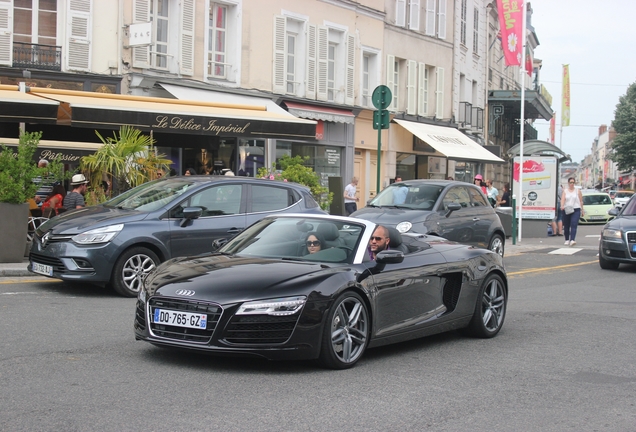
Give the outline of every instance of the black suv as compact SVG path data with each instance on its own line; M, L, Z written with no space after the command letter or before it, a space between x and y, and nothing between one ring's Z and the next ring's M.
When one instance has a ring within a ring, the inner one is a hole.
M475 185L463 182L440 180L411 180L392 184L367 203L366 207L355 212L350 216L372 221L379 224L394 227L401 233L412 232L434 235L458 242L489 249L504 256L505 232L498 216L480 189Z
M144 184L102 204L64 213L49 220L37 229L31 249L29 271L68 281L88 282L100 285L110 284L120 295L136 296L144 277L160 263L173 257L195 255L211 251L213 240L231 237L256 221L271 214L282 212L324 214L306 187L293 183L243 177L209 176L185 176L166 178Z

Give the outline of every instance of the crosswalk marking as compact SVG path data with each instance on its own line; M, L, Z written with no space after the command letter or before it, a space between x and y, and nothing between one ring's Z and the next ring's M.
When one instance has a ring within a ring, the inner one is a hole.
M571 255L584 249L580 248L575 248L569 247L567 248L560 248L549 252L549 254L564 255Z

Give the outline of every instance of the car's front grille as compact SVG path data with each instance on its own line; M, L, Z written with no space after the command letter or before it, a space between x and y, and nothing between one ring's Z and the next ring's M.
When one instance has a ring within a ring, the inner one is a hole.
M150 329L153 334L157 336L175 340L203 343L207 343L211 338L217 325L222 313L222 307L216 304L198 301L191 301L185 300L153 297L148 302L150 315L154 315L154 309L157 308L168 310L205 314L207 315L207 324L205 329L198 329L167 325L150 322Z
M45 248L51 244L71 241L71 240L73 236L65 235L48 235L47 237L46 233L43 237L37 236L37 237L43 248Z
M296 314L289 316L252 315L234 316L227 327L224 338L227 342L241 344L279 344L287 341L290 337L295 327L300 314Z
M633 250L634 245L636 245L636 231L629 231L631 232L626 232L627 244L631 257L632 258L636 258L636 251Z
M66 268L62 262L59 258L49 256L36 253L30 253L29 257L31 261L41 264L47 265L52 267L54 272L61 273L66 272Z

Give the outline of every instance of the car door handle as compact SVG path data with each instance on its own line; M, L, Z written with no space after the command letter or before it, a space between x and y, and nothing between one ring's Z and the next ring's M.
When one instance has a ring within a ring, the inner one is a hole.
M478 217L473 217L473 221L478 221L481 219Z
M227 233L231 234L235 234L240 232L244 229L240 228L232 228L228 230Z

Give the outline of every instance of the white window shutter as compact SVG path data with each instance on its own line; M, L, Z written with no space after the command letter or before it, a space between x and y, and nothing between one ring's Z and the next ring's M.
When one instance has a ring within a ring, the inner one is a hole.
M286 90L285 80L286 66L286 54L285 50L286 44L286 18L283 16L274 16L274 51L273 74L273 86L272 91L276 94L285 94Z
M396 26L403 27L405 27L406 23L406 0L396 0Z
M65 65L65 69L77 71L90 72L91 60L91 45L90 43L92 31L92 16L91 12L92 4L92 0L70 0L67 4L67 31Z
M323 101L327 101L328 99L327 81L328 67L328 27L318 27L318 42L317 46L318 62L317 87L317 99Z
M180 28L179 67L179 71L181 75L186 75L190 76L194 74L194 37L195 31L194 26L195 0L181 0L181 17Z
M316 89L317 67L317 26L309 24L307 29L308 33L307 40L307 57L306 84L305 97L309 99L316 100Z
M431 36L435 36L436 11L436 4L437 0L426 0L427 4L426 9L426 29L425 34Z
M436 90L436 107L435 118L442 119L444 115L444 68L439 68L439 66L436 70L437 74L436 81L437 81Z
M386 72L386 84L389 89L394 93L394 84L395 86L394 77L394 69L395 57L392 55L387 55ZM397 95L392 94L392 98L391 103L388 107L389 110L395 110L394 103L395 99Z
M354 84L355 62L355 44L356 40L355 35L347 34L347 52L346 67L347 65L346 74L346 81L345 104L348 105L354 105L354 99L355 93Z
M428 113L428 78L426 66L425 64L420 62L418 65L418 92L417 115L422 116L426 116Z
M438 19L438 31L437 36L441 39L446 39L446 0L439 0Z
M410 6L409 13L410 17L409 22L409 29L413 30L418 31L420 27L420 0L410 0Z
M408 76L407 81L407 102L406 113L410 115L415 115L417 106L416 107L417 95L417 62L413 60L408 60L407 71Z
M133 0L133 23L145 23L150 22L150 0ZM138 68L150 68L150 46L141 46L132 48L133 54L132 53L133 67Z
M12 66L13 36L13 5L11 0L7 2L0 2L0 65Z

